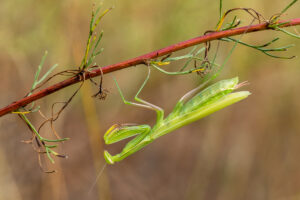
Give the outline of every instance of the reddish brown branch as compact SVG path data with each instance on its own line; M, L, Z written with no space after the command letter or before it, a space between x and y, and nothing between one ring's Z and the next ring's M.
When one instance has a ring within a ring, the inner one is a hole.
M151 52L135 58L115 64L102 67L103 74L105 74L132 66L143 64L147 60L156 58L183 49L202 43L218 39L250 32L261 31L269 29L268 23L262 23L260 24L254 25L237 28L224 31L214 32L175 44L169 46L156 51ZM81 81L78 77L72 77L51 86L22 99L12 103L4 108L0 109L0 117L28 104L34 101L44 97L66 87ZM285 23L280 27L286 27L300 25L300 18L290 20L286 21L279 21L278 24ZM94 70L90 73L85 73L86 78L90 78L101 75L100 68Z

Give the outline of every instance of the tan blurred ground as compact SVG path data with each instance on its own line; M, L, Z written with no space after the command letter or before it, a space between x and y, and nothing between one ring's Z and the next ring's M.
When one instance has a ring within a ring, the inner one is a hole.
M155 121L155 113L145 110L124 105L112 80L113 76L117 78L127 98L132 98L146 75L146 67L134 67L104 76L104 86L111 91L105 101L89 98L98 89L87 85L64 112L56 126L60 134L72 139L60 145L60 152L68 153L69 159L56 159L56 164L46 166L59 170L54 174L45 174L40 171L36 155L31 146L20 142L30 138L30 133L25 125L14 115L7 115L0 119L0 199L31 199L119 199L188 200L217 199L221 200L244 199L254 200L267 199L300 199L300 102L299 84L300 64L299 57L292 60L276 60L246 47L238 46L225 68L220 78L230 78L238 75L242 81L247 80L252 84L246 87L252 94L247 100L220 111L211 116L180 129L162 138L120 163L107 167L98 182L97 186L88 193L103 164L103 134L113 123L144 123L152 125ZM57 71L77 67L81 60L86 42L92 2L75 0L46 0L42 1L24 0L1 0L0 5L0 81L1 107L24 96L31 86L35 71L45 50L49 51L45 66L49 67L58 62L59 66ZM115 9L105 17L100 29L104 30L102 46L106 50L96 60L100 66L116 63L202 34L207 30L214 29L218 16L218 1L198 0L110 1L104 2L105 8L115 4ZM146 100L162 107L168 113L183 94L199 84L199 76L167 76L153 70L151 79L140 96ZM224 9L235 7L252 7L267 17L278 12L291 1L254 0L236 1L224 1ZM281 55L300 55L300 41L277 32L268 31L244 36L243 40L253 44L261 44L277 37L283 38L276 44L280 46L292 43L298 45ZM77 87L76 85L38 101L44 113L49 114L52 102L65 100ZM231 45L222 43L218 61L221 63L226 56ZM283 18L287 19L299 17L299 2ZM125 143L107 148L114 153L119 152ZM38 125L42 119L36 114L30 118ZM51 134L49 129L45 127L43 135ZM240 12L244 20L248 17Z

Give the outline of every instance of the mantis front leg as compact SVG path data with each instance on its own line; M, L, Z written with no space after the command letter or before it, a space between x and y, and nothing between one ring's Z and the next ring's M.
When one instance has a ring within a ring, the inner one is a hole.
M122 160L128 156L139 150L140 148L136 148L142 145L143 144L141 148L149 143L142 142L149 133L150 133L151 129L151 127L147 125L130 126L126 125L119 127L116 125L114 125L105 133L104 138L106 144L111 144L122 140L133 136L138 135L133 139L129 142L126 145L123 149L122 152L113 156L111 155L106 151L104 151L104 157L107 163L111 164L115 164L114 163Z

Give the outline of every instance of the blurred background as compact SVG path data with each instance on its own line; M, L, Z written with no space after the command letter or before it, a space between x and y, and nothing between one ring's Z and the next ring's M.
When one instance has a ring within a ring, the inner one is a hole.
M289 60L274 59L252 49L238 45L218 79L239 76L241 81L248 80L251 84L243 88L253 94L247 99L163 137L121 162L111 166L106 166L103 172L98 176L104 165L103 150L107 148L112 154L120 152L126 142L108 146L103 143L103 134L111 125L125 123L154 124L156 115L151 111L124 105L113 81L113 76L117 79L127 99L132 100L147 73L147 68L143 66L133 67L109 74L104 76L104 87L110 91L105 101L90 97L97 92L97 88L88 82L83 87L55 124L56 129L62 137L70 137L70 140L59 145L58 151L68 155L68 159L55 158L55 165L51 164L45 159L42 166L46 169L56 169L57 173L47 174L42 172L39 167L37 154L30 145L20 142L31 138L31 133L17 115L9 114L0 119L0 199L73 199L125 199L154 200L177 199L196 200L207 199L300 199L300 125L299 82L300 62L299 57ZM1 108L21 98L30 90L35 72L45 51L49 52L45 63L44 72L56 63L60 65L55 72L70 69L77 69L84 53L93 1L65 0L46 0L42 1L26 0L1 0L0 5L0 79ZM112 64L150 52L178 42L202 35L205 31L214 29L219 17L219 1L200 0L108 1L104 2L104 8L116 6L103 20L98 31L104 30L104 36L101 42L104 52L94 60L101 66ZM201 77L194 74L183 76L168 76L152 69L151 78L140 97L165 109L166 114L170 112L180 97L201 83ZM290 51L279 54L286 56L298 56L300 51L300 41L276 31L265 31L242 36L243 41L256 45L263 44L276 37L281 38L273 47L296 44ZM250 7L255 9L267 18L280 11L291 1L251 0L237 1L229 0L224 2L224 10L236 7ZM43 113L50 117L52 103L66 100L79 86L75 85L37 101ZM221 42L217 61L222 64L233 44ZM300 3L296 3L281 19L299 18ZM43 120L38 113L27 115L37 127ZM251 20L247 14L237 10L237 13L247 26ZM182 66L182 61L165 67L170 71L178 69ZM45 127L41 133L46 137L53 137L50 127ZM61 77L46 84L50 85L65 78ZM187 49L173 55L183 55L191 49ZM213 50L218 42L212 42ZM298 28L288 28L293 32ZM232 19L233 14L227 19Z

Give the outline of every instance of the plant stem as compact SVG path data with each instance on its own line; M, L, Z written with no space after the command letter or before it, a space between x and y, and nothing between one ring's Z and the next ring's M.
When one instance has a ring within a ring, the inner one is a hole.
M145 61L149 60L175 52L198 44L231 36L254 32L258 31L269 30L273 30L270 28L268 22L259 24L248 26L222 31L213 32L208 34L203 35L192 39L180 42L161 49L143 55L132 59L115 64L106 66L101 68L103 73L104 74L109 73L129 67L134 66L145 63ZM5 107L0 109L0 117L20 108L23 107L32 102L42 98L57 91L66 87L82 81L79 76L75 76L67 79L63 81L48 87L29 96L12 103ZM286 21L281 21L277 22L280 28L292 26L300 25L300 18L296 18ZM96 69L90 72L86 72L85 75L86 79L87 79L101 75L101 71L99 67L95 67Z

